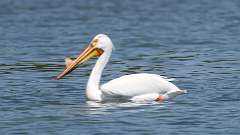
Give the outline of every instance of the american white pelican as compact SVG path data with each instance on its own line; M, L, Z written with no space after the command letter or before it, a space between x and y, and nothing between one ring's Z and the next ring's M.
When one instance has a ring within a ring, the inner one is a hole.
M186 90L181 90L164 77L159 75L153 74L142 73L138 74L125 75L121 77L112 80L100 86L99 84L101 78L102 72L110 57L113 49L113 44L110 38L106 35L102 34L97 34L90 43L88 47L74 60L67 58L65 60L66 66L65 70L56 77L56 79L60 79L72 71L80 64L92 57L97 56L99 57L91 73L87 84L86 91L86 95L89 100L98 101L102 101L110 99L122 98L133 101L162 101L167 100L176 96L183 93L186 93Z

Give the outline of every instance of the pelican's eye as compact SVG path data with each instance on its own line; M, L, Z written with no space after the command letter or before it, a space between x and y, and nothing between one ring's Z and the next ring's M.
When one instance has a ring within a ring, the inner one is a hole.
M97 45L98 39L94 39L92 42L91 46L94 47Z

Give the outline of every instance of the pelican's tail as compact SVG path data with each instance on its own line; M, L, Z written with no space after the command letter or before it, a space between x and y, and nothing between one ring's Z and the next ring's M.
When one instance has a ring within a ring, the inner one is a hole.
M183 94L186 94L187 92L187 90L181 90Z

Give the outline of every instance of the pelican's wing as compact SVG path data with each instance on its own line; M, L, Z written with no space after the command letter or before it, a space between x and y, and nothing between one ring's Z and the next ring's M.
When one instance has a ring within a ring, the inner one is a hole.
M166 80L172 82L177 80L174 78L170 78L165 76L161 76L162 78Z
M164 94L170 91L180 90L176 87L176 86L167 80L163 77L158 75L152 74L140 73L142 74L135 74L127 75L117 78L106 83L101 86L101 89L104 94L110 95L123 96L127 96L131 97L133 96L145 94L150 93L155 93Z

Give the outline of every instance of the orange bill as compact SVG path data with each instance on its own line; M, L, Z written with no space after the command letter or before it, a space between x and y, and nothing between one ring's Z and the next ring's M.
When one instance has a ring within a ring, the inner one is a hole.
M72 60L68 58L65 59L66 66L65 70L58 75L55 79L59 80L60 79L62 78L74 70L78 65L83 63L89 59L96 56L100 56L103 52L103 50L98 48L97 48L91 44L74 60Z

